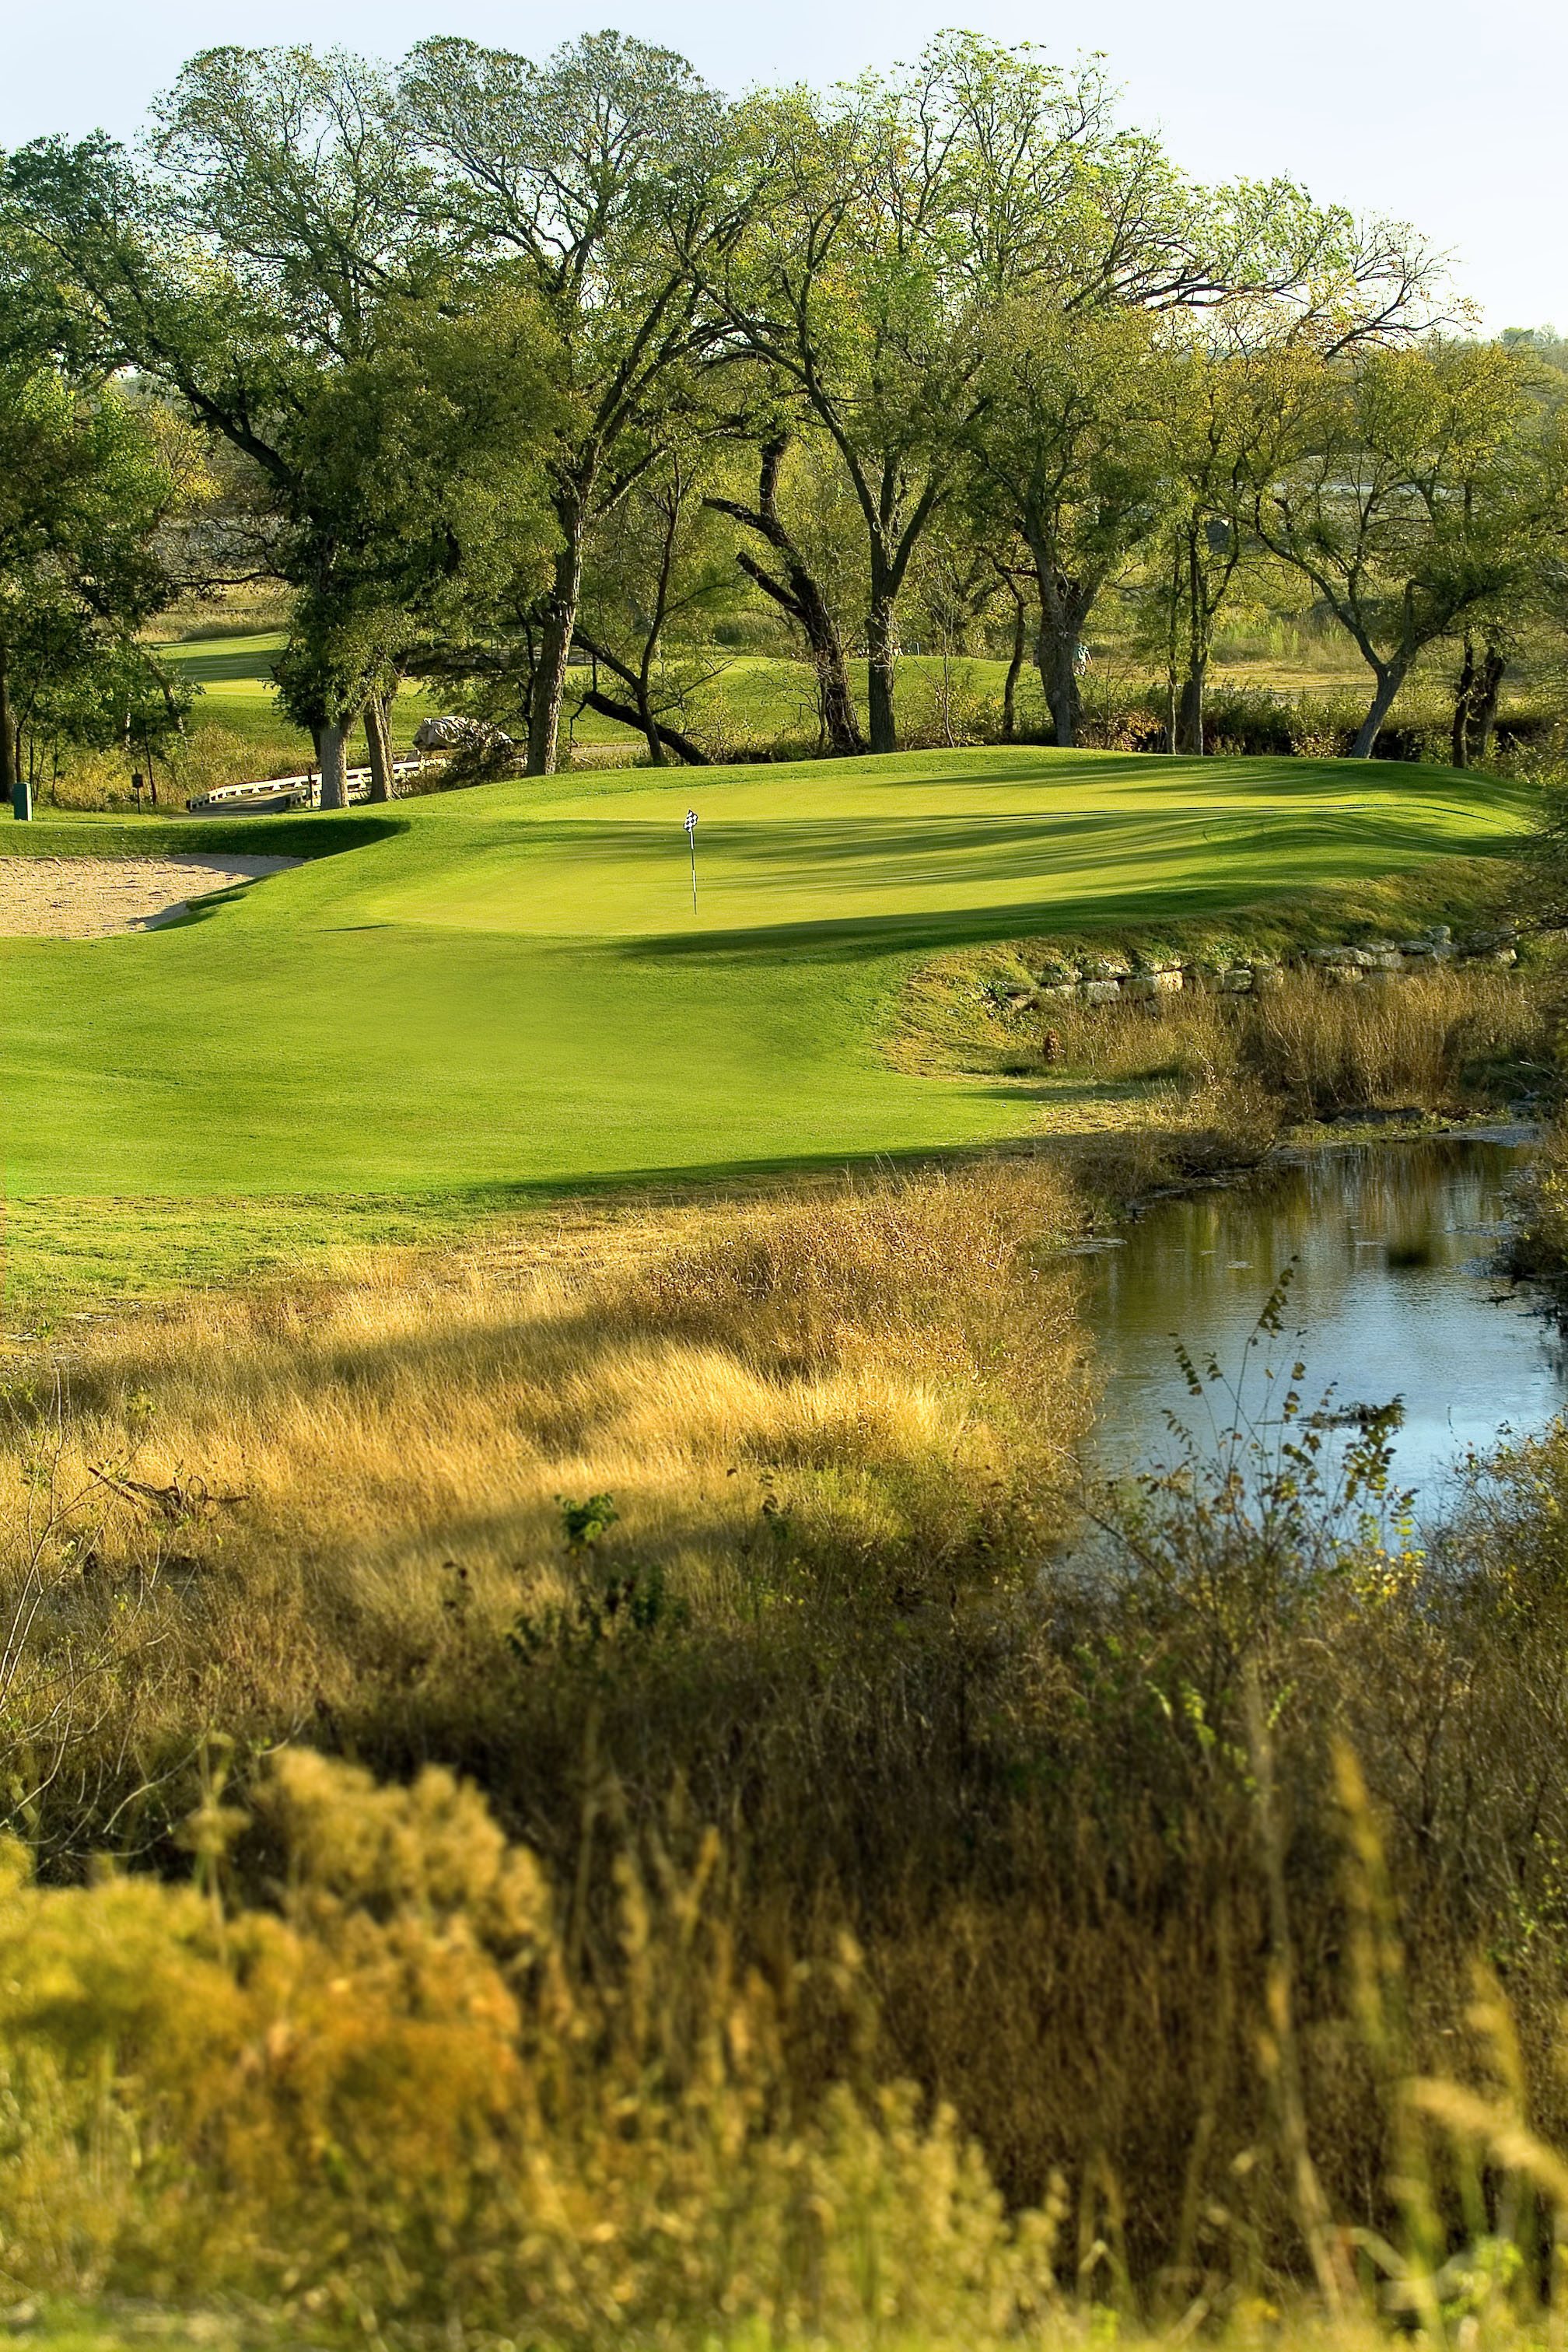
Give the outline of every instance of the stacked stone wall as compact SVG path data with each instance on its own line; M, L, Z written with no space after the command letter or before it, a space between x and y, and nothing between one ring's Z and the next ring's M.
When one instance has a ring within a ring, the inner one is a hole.
M1334 986L1384 984L1407 974L1454 964L1510 967L1518 961L1517 932L1509 928L1455 940L1449 927L1437 926L1411 940L1377 940L1313 948L1289 958L1246 951L1186 956L1152 950L1089 954L1041 971L1033 986L999 989L993 992L1012 1011L1025 1011L1068 1002L1100 1006L1123 1001L1152 1001L1184 992L1235 994L1268 992L1306 978Z

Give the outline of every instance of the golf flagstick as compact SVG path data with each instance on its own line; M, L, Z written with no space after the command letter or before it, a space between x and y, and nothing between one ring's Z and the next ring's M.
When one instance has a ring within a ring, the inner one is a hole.
M689 810L683 824L690 845L693 914L698 912L697 877L695 845L698 817L696 810Z

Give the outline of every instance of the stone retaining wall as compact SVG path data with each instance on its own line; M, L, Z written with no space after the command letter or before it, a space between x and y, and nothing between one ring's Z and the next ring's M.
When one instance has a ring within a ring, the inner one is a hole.
M1201 959L1152 951L1087 956L1040 973L1033 988L994 985L991 993L1010 1010L1025 1011L1068 1001L1093 1005L1129 1000L1152 1000L1185 990L1206 993L1263 992L1283 988L1294 973L1314 972L1320 980L1337 985L1382 983L1397 975L1452 963L1512 966L1517 961L1517 932L1509 928L1455 940L1447 926L1437 926L1415 939L1320 947L1288 960L1253 954Z

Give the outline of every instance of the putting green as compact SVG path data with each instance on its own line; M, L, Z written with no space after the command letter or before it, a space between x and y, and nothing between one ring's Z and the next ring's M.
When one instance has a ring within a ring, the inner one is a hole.
M355 815L309 819L310 847L341 848L163 932L93 942L4 941L5 1175L13 1209L30 1196L438 1192L817 1162L952 1145L1028 1129L1039 1110L1016 1090L901 1076L879 1052L910 963L936 947L1095 922L1172 918L1289 892L1294 886L1400 871L1438 856L1502 851L1528 812L1526 789L1411 766L1257 761L1188 762L1027 750L767 767L511 783L402 804L390 835ZM110 829L86 818L33 828L30 850L110 846ZM259 818L203 832L204 846L285 846ZM699 908L694 916L682 817L698 807ZM169 846L171 827L137 825L137 846Z

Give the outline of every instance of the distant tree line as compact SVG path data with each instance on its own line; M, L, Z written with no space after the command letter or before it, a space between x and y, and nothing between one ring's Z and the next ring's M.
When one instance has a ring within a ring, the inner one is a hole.
M148 622L181 591L270 580L291 599L279 695L317 743L327 806L344 801L346 738L363 722L378 795L391 791L387 709L402 677L422 675L525 743L530 773L553 771L569 702L638 730L655 761L704 757L687 723L721 614L768 613L808 663L824 750L896 749L899 650L910 635L1010 651L1001 724L1013 732L1023 667L1035 664L1054 741L1071 746L1081 725L1080 645L1099 600L1117 587L1169 680L1169 747L1201 751L1215 629L1260 570L1296 575L1365 661L1369 700L1353 749L1366 757L1412 664L1439 640L1457 648L1456 758L1483 750L1520 630L1568 617L1563 352L1541 336L1478 342L1444 318L1438 263L1409 229L1316 205L1289 179L1197 186L1145 135L1119 126L1099 63L1061 71L1033 49L946 35L917 64L822 94L800 87L725 100L672 52L607 33L576 41L542 64L447 37L420 43L395 71L336 51L216 48L188 63L133 153L103 136L24 145L0 170L0 788L13 785L20 729L45 721L69 740L157 740L183 723L182 694L147 646ZM849 666L867 661L866 733Z

